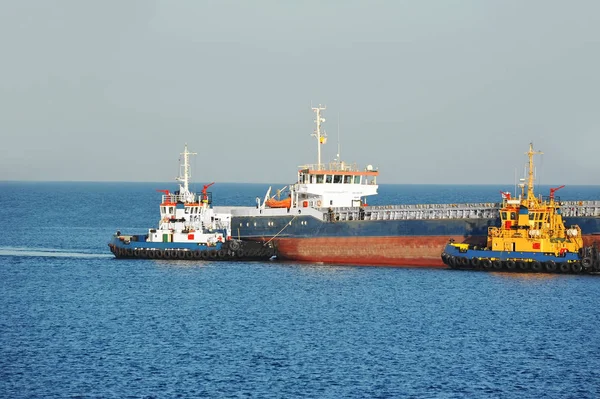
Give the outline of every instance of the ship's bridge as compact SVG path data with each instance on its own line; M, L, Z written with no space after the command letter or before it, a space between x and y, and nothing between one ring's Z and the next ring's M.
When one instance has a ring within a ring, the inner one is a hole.
M356 207L365 204L363 197L377 194L378 186L376 180L379 172L370 165L363 170L359 170L355 164L349 164L342 162L333 162L327 165L323 164L305 165L298 172L298 179L295 190L298 195L297 199L300 204L307 200L312 206L321 207Z

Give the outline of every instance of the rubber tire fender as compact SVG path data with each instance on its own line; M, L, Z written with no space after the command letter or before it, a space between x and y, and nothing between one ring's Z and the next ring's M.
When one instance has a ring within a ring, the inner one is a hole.
M519 269L525 271L529 269L530 267L529 262L522 261L518 261L520 262L517 262Z
M557 269L557 263L551 260L547 261L546 261L544 265L546 271L549 272L555 272Z
M531 267L532 271L537 272L541 272L543 268L542 264L538 261L533 260L535 261L531 262Z
M447 264L450 268L454 268L456 265L456 260L454 256L450 255L447 258Z
M560 271L564 273L568 273L571 269L571 267L569 263L565 262L560 264Z
M586 269L591 267L593 263L591 258L589 257L584 257L581 261L581 265Z
M571 269L573 272L574 273L579 274L577 273L581 273L582 269L582 264L579 262L573 262L571 265Z

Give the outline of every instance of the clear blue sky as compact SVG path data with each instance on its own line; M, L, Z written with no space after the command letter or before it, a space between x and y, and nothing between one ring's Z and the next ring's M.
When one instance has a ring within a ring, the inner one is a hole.
M186 142L196 153L194 181L292 183L298 165L316 162L311 103L327 105L325 128L330 138L322 156L325 161L335 158L339 114L342 159L362 165L372 164L381 170L380 183L513 183L516 168L522 170L529 141L546 153L537 160L541 184L600 184L600 100L600 1L477 0L447 1L78 1L16 1L0 3L0 139L0 180L169 181L178 174L178 156Z

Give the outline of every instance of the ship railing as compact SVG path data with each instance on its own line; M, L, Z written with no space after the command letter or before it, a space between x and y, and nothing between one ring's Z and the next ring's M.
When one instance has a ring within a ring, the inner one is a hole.
M580 216L587 217L600 216L600 200L595 200L591 201L560 201L560 207L562 215L566 217L575 217Z
M212 204L212 192L208 192L204 195L201 193L191 193L186 195L180 194L174 194L162 195L162 203L183 203L196 202L204 199L208 204Z
M468 203L464 204L412 204L377 206L368 206L363 208L351 207L336 208L333 212L324 214L324 220L411 220L434 219L482 219L499 217L500 203ZM561 206L561 212L565 217L582 216L600 216L600 201L562 201Z
M497 217L500 207L500 203L481 203L477 204L427 204L405 205L373 206L366 207L363 209L354 207L338 208L334 210L333 215L330 213L324 215L324 220L337 220L343 221L356 220L412 220L435 219L484 219Z
M174 203L185 202L187 196L182 195L178 194L170 194L166 195L162 195L162 202L165 203Z
M406 204L396 205L374 206L369 206L368 209L378 210L401 209L470 209L475 208L479 209L486 208L494 208L499 209L502 205L499 203L487 202L489 203L466 203L444 204Z
M333 171L350 172L357 172L359 171L357 163L335 162L331 162L327 164L322 163L320 164L310 164L302 165L301 168L306 169L313 171L317 171L321 170L325 172L329 171L329 172Z

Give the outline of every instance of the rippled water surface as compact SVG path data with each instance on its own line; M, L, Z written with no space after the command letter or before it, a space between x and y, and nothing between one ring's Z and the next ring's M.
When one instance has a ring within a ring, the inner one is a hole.
M429 398L500 397L600 398L600 312L598 308L600 276L509 274L429 269L354 267L283 263L206 263L195 261L118 260L111 257L106 245L113 231L142 231L158 222L158 194L152 190L168 186L71 183L0 183L0 217L9 222L0 242L0 396L5 397L133 397L298 397L321 398L407 397ZM390 186L389 203L410 202L406 198L429 196L442 189L457 195L450 186ZM264 193L262 186L228 185L219 194L227 204L240 204ZM497 195L496 187L465 187L486 202ZM597 188L578 187L579 193L599 195ZM43 199L38 204L20 200L24 195Z

